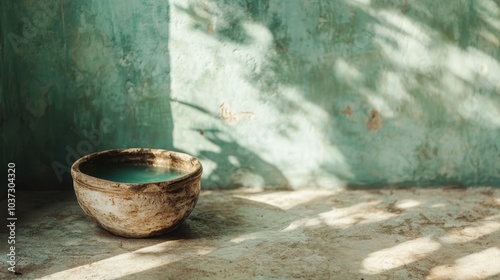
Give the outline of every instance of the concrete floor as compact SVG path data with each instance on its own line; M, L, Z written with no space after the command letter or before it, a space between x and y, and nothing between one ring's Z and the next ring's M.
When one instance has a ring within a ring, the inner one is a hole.
M0 272L0 279L266 279L500 279L500 188L444 189L323 190L279 191L256 192L240 190L234 191L204 191L194 212L175 232L158 238L146 239L127 239L114 236L99 227L82 213L72 192L18 193L17 198L17 222L16 244L18 261L16 270L23 274L15 276L7 273L5 261ZM6 244L7 236L3 228L1 238Z

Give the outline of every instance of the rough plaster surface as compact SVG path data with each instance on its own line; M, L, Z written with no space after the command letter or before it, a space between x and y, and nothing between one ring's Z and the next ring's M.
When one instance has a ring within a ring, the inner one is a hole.
M14 279L359 279L461 279L465 280L496 279L500 278L500 189L490 188L456 189L385 189L368 191L364 190L316 190L252 192L243 190L229 191L203 191L194 212L175 232L161 237L149 239L127 239L114 236L100 228L80 210L72 192L18 193L18 216L16 245L18 258L17 271L23 274ZM2 268L0 276L10 280L11 276ZM1 228L1 240L6 240L5 228Z
M204 183L205 188L317 186L327 188L345 185L438 185L442 184L489 185L500 183L500 83L500 5L494 0L471 1L331 0L305 1L251 0L243 1L161 0L127 1L8 0L0 3L2 18L2 99L1 104L2 160L16 160L24 167L27 180L50 183L59 181L53 166L54 162L66 185L72 182L63 168L80 156L94 150L131 146L174 148L198 156L205 166Z

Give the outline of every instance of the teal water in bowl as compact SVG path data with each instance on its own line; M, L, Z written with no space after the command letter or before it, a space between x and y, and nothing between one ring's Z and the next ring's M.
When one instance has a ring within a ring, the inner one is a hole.
M85 171L85 173L91 176L115 182L126 183L149 183L160 182L174 179L187 174L188 172L170 167L165 166L135 165L118 164L114 165L104 166Z

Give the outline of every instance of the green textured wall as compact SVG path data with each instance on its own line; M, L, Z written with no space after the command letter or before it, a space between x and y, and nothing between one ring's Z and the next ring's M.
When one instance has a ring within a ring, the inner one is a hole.
M79 156L95 150L135 146L169 148L190 153L200 158L205 168L204 187L299 187L378 186L388 184L421 186L449 184L476 185L499 185L500 178L500 2L492 0L407 1L403 0L356 0L280 1L276 0L202 1L163 0L123 1L13 0L0 2L2 29L2 98L1 105L2 161L16 160L29 187L48 189L71 183L65 168Z
M169 98L170 92L170 60L168 48L169 32L169 6L164 0L154 4L137 1L34 1L2 1L2 11L16 16L7 37L2 38L8 52L14 49L13 69L7 79L1 76L7 97L1 101L7 108L2 113L2 132L5 157L18 163L18 178L34 188L51 188L60 183L67 186L71 181L68 170L72 162L82 155L93 151L114 148L143 146L147 147L172 148L173 121Z

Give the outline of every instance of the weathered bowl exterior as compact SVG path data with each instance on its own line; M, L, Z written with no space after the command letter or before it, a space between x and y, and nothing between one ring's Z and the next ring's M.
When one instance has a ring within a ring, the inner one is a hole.
M85 213L92 218L102 227L114 234L125 237L140 238L156 236L173 230L184 220L185 220L194 208L198 199L201 186L200 182L202 171L201 163L195 158L187 154L157 149L135 149L108 150L88 155L81 158L74 163L71 169L74 184L74 188L78 202ZM168 166L184 170L190 173L172 180L157 183L135 184L113 182L88 175L84 171L97 166L103 166L122 163L131 163L153 165Z

